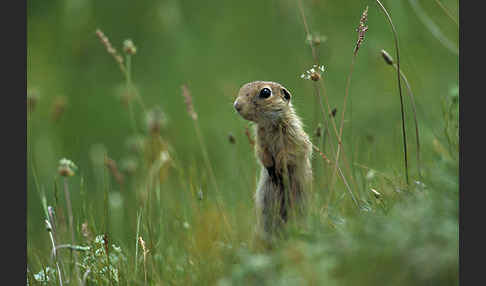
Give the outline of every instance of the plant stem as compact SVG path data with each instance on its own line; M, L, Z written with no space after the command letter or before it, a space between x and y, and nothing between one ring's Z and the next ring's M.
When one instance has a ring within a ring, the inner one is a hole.
M452 15L448 9L438 0L435 0L436 3L444 12L456 25L458 28L459 26L459 25L457 21Z
M139 242L138 239L140 231L140 225L142 214L142 209L140 209L138 214L137 215L137 222L136 239L135 257L135 276L137 275L138 271L138 246Z
M204 161L206 165L206 168L208 168L211 179L218 195L216 199L216 204L222 216L223 220L226 225L228 233L231 229L228 222L226 217L222 209L221 210L220 193L219 188L212 168L204 141L197 120L193 120L194 126L198 140L202 150L203 156Z
M308 38L311 34L309 28L307 24L306 18L304 13L302 4L302 0L298 0L299 10L300 11L304 26L306 34L306 35ZM312 55L316 65L317 63L318 65L318 58L314 45L311 40L310 46L311 46Z
M67 208L69 220L69 224L71 235L71 242L74 246L75 242L75 237L73 223L73 218L71 202L70 197L70 193L68 187L68 180L65 176L64 181L64 191L66 199ZM74 266L76 277L78 280L78 282L81 282L77 265L77 253L75 252L70 252L73 254L74 258Z
M57 253L57 249L54 236L52 232L53 229L51 224L48 219L45 219L45 221L49 235L52 245L52 254L53 254L57 270L59 281L60 286L62 286L63 285L61 271L58 260Z
M398 85L400 100L401 111L402 125L403 147L404 151L404 159L405 169L406 183L408 188L409 183L408 168L407 149L407 145L405 125L405 119L403 103L403 99L401 85L400 67L399 52L398 38L396 30L391 18L389 14L385 8L379 0L376 0L379 6L384 13L392 29L394 37L396 51L397 63L397 73Z
M310 32L303 9L302 2L301 0L298 0L298 4L300 13L303 21L305 32L308 38L311 36ZM320 99L320 95L317 88L315 93L318 98L319 104L321 108L324 121L326 124L326 133L329 130L328 121L325 116L325 110L322 103ZM310 45L312 52L313 58L316 65L319 61L315 47L312 41ZM324 89L324 85L322 84L323 93L323 97L325 98L328 109L328 113L331 114L331 109ZM335 117L331 117L334 129L339 142L341 142L341 138L338 134L336 124L334 118ZM356 185L351 173L349 163L348 165L344 154L343 155L343 159L348 170L350 172L352 181ZM332 192L334 187L334 183L331 184L329 199L327 205L328 205L332 196ZM333 182L335 179L336 173L334 173L332 180ZM338 160L336 160L336 167L338 164ZM343 181L345 181L345 177L343 175ZM319 81L323 81L322 77ZM331 148L333 146L331 142ZM346 185L348 183L344 182ZM342 143L339 144L342 145Z
M410 86L408 81L403 72L404 71L400 71L400 74L405 83L411 102L414 115L414 119L416 136L417 153L417 157L418 171L419 177L422 177L421 172L421 166L420 147L419 130L417 116L416 107L413 93ZM395 69L398 69L396 64L392 64Z
M338 165L338 170L341 177L342 178L345 185L350 194L351 197L357 208L360 209L360 206L351 189L340 167ZM329 164L331 164L331 161L314 145L312 145L313 149L320 153L321 157ZM330 199L329 198L327 205L328 207L329 203Z
M339 133L337 136L338 142L335 164L334 170L332 178L332 182L331 186L334 186L335 177L336 177L340 153L342 146L342 137L344 122L344 117L346 109L347 97L348 99L350 83L352 75L354 68L355 61L357 53L353 53L352 61L350 69L350 73L348 74L343 105L343 110L341 113L341 119Z
M131 100L132 92L134 92L133 87L132 89L131 74L131 55L127 54L125 58L126 58L126 62L125 75L126 80L127 104L128 104L130 120L134 133L137 133L137 126L134 114L133 107Z

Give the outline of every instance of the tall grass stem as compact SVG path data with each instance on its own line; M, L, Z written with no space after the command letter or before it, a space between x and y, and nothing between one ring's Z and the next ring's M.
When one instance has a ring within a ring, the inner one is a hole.
M400 99L401 114L402 122L402 132L403 142L405 173L407 188L409 184L408 164L407 149L407 144L405 124L405 118L403 100L401 84L400 65L399 53L398 36L394 25L392 21L391 17L386 9L379 0L376 1L379 7L385 15L391 27L393 32L396 52L397 62L397 73L398 87Z
M70 197L70 193L68 185L68 179L66 176L63 180L64 186L64 191L66 200L66 204L68 213L69 225L71 237L71 241L72 245L75 245L75 238L73 217L71 201ZM81 285L81 281L78 267L77 254L76 252L71 251L72 254L74 259L74 267L76 278Z

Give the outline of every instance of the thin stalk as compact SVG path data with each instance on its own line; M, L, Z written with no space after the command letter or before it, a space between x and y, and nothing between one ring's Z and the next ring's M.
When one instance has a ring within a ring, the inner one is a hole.
M441 31L439 27L433 22L420 5L417 0L408 0L412 8L424 25L439 42L444 46L451 52L458 56L459 52L457 45L449 40Z
M346 187L349 192L352 199L358 209L360 209L360 206L351 189L340 167L338 166L339 175L341 176ZM311 146L321 155L321 157L329 164L333 163L314 145ZM327 206L328 205L330 200L329 198Z
M70 198L70 194L68 186L67 177L65 177L64 180L64 191L66 199L67 208L69 221L69 224L71 236L71 242L73 246L75 243L75 237L73 223L73 218L71 202ZM78 280L78 282L82 282L81 281L79 274L79 270L77 266L77 253L75 252L70 252L73 254L74 260L74 266L76 277Z
M222 209L221 210L220 193L219 188L212 168L204 141L197 120L193 120L194 126L198 140L202 150L203 156L204 161L209 171L211 179L216 190L218 194L218 196L216 200L216 204L222 216L223 220L225 223L228 231L231 229L226 217Z
M303 1L299 0L298 3L299 9L303 22L306 35L307 39L309 39L311 34L310 33L309 27L305 16L303 7L302 2ZM312 56L315 64L318 65L319 61L319 58L317 53L313 42L311 38L311 40L309 44L311 48ZM318 126L318 105L315 106L314 118L315 122L314 127L315 130ZM319 90L317 87L317 83L314 84L315 90L316 100L320 102ZM311 184L311 190L315 189L314 188L314 181L312 181ZM323 110L322 109L323 113L323 118L325 118L325 115Z
M448 9L438 0L435 0L436 3L444 12L456 25L458 28L459 26L459 25L457 21L452 15Z
M138 272L138 243L139 245L138 239L140 231L140 225L142 214L142 210L140 209L138 214L137 215L137 222L136 239L135 257L135 278Z
M342 146L342 137L344 122L344 117L346 109L347 97L348 99L350 83L352 75L354 68L355 61L357 53L354 53L352 59L350 70L350 73L348 74L343 105L343 109L341 113L341 119L339 133L337 136L338 138L338 144L337 148L335 164L334 171L333 173L331 186L334 186L338 165L340 154L340 153Z
M83 276L83 280L82 284L83 283L82 285L86 285L86 282L90 272L91 272L90 268L88 268L84 274Z
M302 19L304 26L305 32L308 39L311 35L303 9L302 2L303 1L299 0L298 3L299 9ZM323 117L326 124L326 132L328 132L329 127L325 115L324 108L320 99L320 94L317 92L315 93L318 98L319 103L321 108ZM316 51L315 47L312 42L310 46L311 47L313 58L316 64L320 63ZM331 114L331 109L326 95L324 90L324 86L322 83L323 92L323 97L325 98L328 109L328 113ZM337 128L335 122L334 118L332 116L332 121L335 132L339 142L341 142L340 136L338 136ZM343 159L348 170L350 173L350 167L346 160L344 153L343 155ZM330 192L328 203L332 195L332 191L334 187L334 184L331 184L331 190L330 188L331 194ZM356 186L354 179L351 174L351 179ZM338 160L336 160L336 165L338 164ZM323 81L322 77L319 81ZM334 174L333 181L336 174ZM332 148L334 146L331 144ZM344 181L346 179L343 177Z
M75 251L88 251L89 249L89 247L87 246L83 246L67 244L61 244L63 245L58 245L56 246L56 250L62 249L65 248Z
M299 11L300 11L304 26L307 37L308 37L311 35L306 19L303 8L302 4L302 0L299 0L298 3L299 7ZM315 64L318 64L318 57L313 43L311 42L310 44L313 58L315 62Z
M318 116L319 110L319 105L322 107L322 105L318 83L314 81L313 87L314 85L315 98L318 103L320 104L315 104L315 113L314 115L315 119L314 130L316 130L319 126L319 118L318 120L319 114ZM323 150L324 140L325 139L320 140L322 139L318 137L315 139L318 140L319 148ZM321 109L322 115L327 126L327 122L325 114L323 109ZM321 137L324 138L325 134L321 129ZM313 187L313 180L312 182L312 189ZM322 181L320 179L319 183ZM326 131L327 133L327 128Z
M328 98L325 93L326 92L323 92L324 96L323 96L326 102L326 107L327 105L328 112L331 116L331 121L333 125L334 130L336 137L338 140L338 142L341 141L338 133L336 123L334 117L332 117L332 113L329 102ZM337 166L337 170L339 171L344 183L348 188L350 186L349 185L341 170L341 169L338 164L334 165ZM326 209L329 205L330 201L331 200L334 188L334 183L332 183L330 188L330 192L326 205ZM348 172L351 173L351 172L350 169L349 164L347 163L345 155L343 153L343 159ZM325 120L326 126L326 130L329 130L329 120ZM332 150L331 151L334 155L335 153L334 144L333 146L332 142L330 145ZM353 178L352 173L351 176L351 180L357 189L357 185ZM354 201L355 200L353 193L350 188L349 191ZM321 109L324 110L324 105L323 107L322 101L319 101L321 106ZM322 89L325 90L323 83L322 85ZM334 180L334 177L331 179ZM334 176L336 175L335 173Z
M141 96L139 94L133 87L132 79L131 74L131 56L132 55L128 54L126 56L126 68L124 74L126 79L127 87L127 91L129 87L130 88L130 92L133 92L144 113L146 113L146 108ZM129 99L129 103L131 102Z
M57 249L54 236L52 232L53 228L52 228L51 224L48 219L45 219L45 221L49 235L52 245L52 254L53 254L57 270L57 272L59 280L59 285L63 285L61 269L60 268L57 255Z
M419 177L422 177L421 172L421 166L420 147L419 130L417 116L416 107L413 93L408 81L405 75L401 70L400 74L405 83L411 103L414 116L415 129L416 137L417 153L417 157L418 171ZM393 68L397 69L397 65L393 64Z
M34 156L32 148L32 144L28 142L32 142L32 126L31 128L32 120L32 116L30 112L28 112L27 115L27 123L28 141L27 145L28 151L28 156L29 158L32 175L34 182L36 191L38 194L41 200L43 209L46 217L48 217L48 212L46 198L45 194L43 190L40 186L38 177L37 176L36 169L34 163Z
M399 53L398 36L395 27L389 14L385 8L379 0L376 1L380 8L384 13L391 27L393 32L396 51L397 65L397 75L398 85L400 100L401 111L402 125L403 147L404 151L404 157L405 171L406 181L407 187L409 184L408 168L407 147L406 133L405 124L405 117L404 113L403 100L401 84L400 67Z
M105 233L103 238L105 251L107 264L106 267L108 269L107 273L108 272L109 285L111 285L113 284L112 280L111 265L109 253L109 246L108 237L107 233Z
M126 58L126 66L124 74L126 79L126 89L128 100L127 100L131 125L134 133L138 133L137 128L136 120L134 115L133 106L131 100L132 93L133 91L131 79L131 55L127 54L125 58Z

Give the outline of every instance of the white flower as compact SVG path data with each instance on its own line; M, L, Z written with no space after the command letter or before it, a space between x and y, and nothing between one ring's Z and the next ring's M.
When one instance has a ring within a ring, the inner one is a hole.
M311 69L308 70L303 73L300 77L300 78L308 80L312 80L316 81L320 79L321 75L321 73L325 71L325 67L322 65L318 65L314 64Z

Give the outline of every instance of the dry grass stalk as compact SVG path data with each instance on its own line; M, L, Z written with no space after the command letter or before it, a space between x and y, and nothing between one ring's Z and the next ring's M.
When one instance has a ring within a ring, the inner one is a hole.
M139 236L139 242L142 248L143 253L144 267L144 276L145 286L147 283L147 274L146 259L147 255L149 252L149 251L146 247L146 246L145 242L141 236Z
M303 77L300 78L311 79L315 82L314 86L315 90L316 100L318 101L321 108L324 120L326 124L326 133L329 129L328 119L327 121L325 115L324 107L320 98L321 98L318 86L318 82L322 82L320 77L312 76L314 77L305 77L305 73ZM339 136L336 125L334 117L335 112L331 111L329 103L324 87L323 83L322 84L323 94L322 96L326 101L328 111L330 115L333 114L333 116L330 116L338 142L339 143L338 148L342 144L341 140L341 136ZM299 9L303 22L306 34L308 39L312 38L306 19L303 8L301 0L299 0L298 3ZM357 186L352 175L350 166L347 162L345 154L343 154L343 159L348 172L350 173L351 179L355 186ZM311 44L312 54L317 67L319 61L315 47L316 45ZM334 186L332 182L330 191L331 191L327 205L329 203L332 197L332 193ZM343 174L342 178L345 185L348 186L346 179ZM341 170L337 165L339 160L336 160L336 170L339 168L340 173L342 174ZM363 27L366 19L362 17L360 23L363 23ZM332 151L334 154L334 148L333 144L330 144L333 149ZM367 17L367 10L366 8L364 15ZM331 181L334 181L336 174L335 172L333 178ZM361 42L364 40L362 38ZM351 195L353 193L350 191Z
M109 40L107 36L105 36L103 32L99 29L96 29L96 34L101 42L105 47L106 51L111 55L112 55L115 60L119 65L119 66L123 73L126 73L126 71L123 58L112 45Z
M364 38L365 34L368 29L368 25L367 27L366 25L368 14L368 5L365 10L364 10L360 20L359 25L357 29L358 35L358 39L354 50L354 54L356 54L358 51L364 40Z
M331 189L334 189L335 180L338 170L338 166L340 155L342 148L342 139L344 123L344 118L347 104L347 100L349 96L349 89L356 58L357 57L357 53L363 42L365 34L368 29L366 25L368 13L368 5L363 12L357 29L358 37L353 54L350 70L349 74L348 74L343 103L343 110L341 114L341 119L338 137L338 143L336 155L335 165L331 182Z
M58 278L59 278L59 285L63 285L62 277L57 255L57 249L55 240L54 235L54 229L48 218L45 220L47 230L49 234L50 239L52 244L52 254L54 258L56 266Z
M186 85L182 85L182 96L184 97L184 101L186 105L188 113L193 120L197 120L198 116L194 109L193 103L192 102L192 98L189 90Z
M220 191L218 185L209 157L200 129L198 122L198 116L194 109L191 95L189 90L186 85L182 85L181 87L184 100L187 107L187 111L189 115L193 120L194 126L196 133L201 149L206 167L208 169L211 180L218 195L220 195ZM226 236L230 232L231 228L223 211L221 207L221 203L219 197L216 197L216 204L221 214L227 229Z

